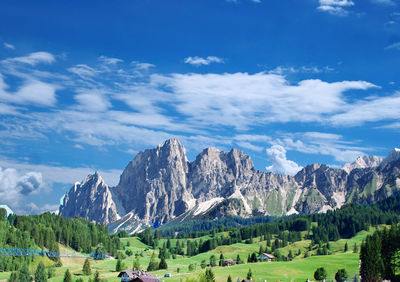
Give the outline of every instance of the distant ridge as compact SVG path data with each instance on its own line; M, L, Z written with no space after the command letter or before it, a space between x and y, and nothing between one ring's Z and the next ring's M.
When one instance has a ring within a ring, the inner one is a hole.
M277 216L304 213L324 212L341 207L344 203L367 203L386 198L400 190L400 149L394 149L386 159L374 156L365 156L358 158L353 164L347 164L341 169L333 169L323 164L314 164L306 166L294 176L279 175L256 170L250 157L238 149L233 149L228 152L222 152L215 148L204 149L193 162L189 162L186 157L185 149L177 139L169 139L155 148L139 152L136 156L125 168L116 187L108 187L97 172L87 177L80 183L75 184L66 195L58 213L66 217L80 216L89 220L109 224L112 232L124 229L130 232L135 232L147 225L158 225L173 221L182 221L192 219L213 219L234 216L249 218L255 216Z

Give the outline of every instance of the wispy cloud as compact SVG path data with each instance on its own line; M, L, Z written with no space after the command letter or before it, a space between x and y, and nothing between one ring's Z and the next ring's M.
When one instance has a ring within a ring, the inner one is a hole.
M189 57L185 58L184 62L188 64L190 64L196 66L208 65L212 63L224 63L224 60L221 58L214 56L209 56L205 58L204 58L196 56L194 57Z
M379 5L392 6L396 5L396 3L392 0L371 0L371 2Z
M396 42L391 44L385 48L387 50L392 49L396 50L400 50L400 42Z
M4 60L3 63L21 63L28 64L32 66L34 66L41 63L50 64L55 62L55 58L51 53L45 52L35 52L26 56L11 58Z
M15 50L15 46L9 43L5 43L7 42L3 43L4 48L12 50Z
M353 1L349 0L319 0L319 5L317 9L321 10L319 11L327 12L331 14L340 16L344 16L348 14L348 12L347 8L355 5Z

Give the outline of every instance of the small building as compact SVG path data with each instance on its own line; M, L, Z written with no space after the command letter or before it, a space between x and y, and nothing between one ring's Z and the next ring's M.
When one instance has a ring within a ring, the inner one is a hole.
M275 259L277 258L274 255L266 253L263 253L262 256L263 261L267 261L270 262ZM259 256L259 260L261 260L261 256Z
M237 262L231 259L228 259L224 261L223 264L224 267L231 266L237 264Z
M159 282L159 280L153 275L144 271L125 270L121 272L120 272L118 276L119 277L121 277L121 282Z

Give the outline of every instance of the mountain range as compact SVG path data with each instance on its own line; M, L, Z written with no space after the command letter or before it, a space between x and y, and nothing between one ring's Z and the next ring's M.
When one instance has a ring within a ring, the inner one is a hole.
M173 221L182 221L190 219L212 219L230 216L250 217L267 215L278 216L305 213L324 212L338 208L347 203L370 203L386 198L400 190L400 149L393 149L385 159L375 156L363 156L339 169L334 169L322 164L307 165L294 176L269 173L255 169L252 160L242 151L234 149L228 152L222 152L215 148L204 149L192 163L187 160L185 149L177 139L171 139L156 148L139 152L136 156L126 167L117 186L109 188L98 172L88 176L81 182L76 183L66 194L58 212L65 217L79 216L95 222L102 222L109 225L110 231L114 232L124 229L131 233L139 231L146 225L158 225Z

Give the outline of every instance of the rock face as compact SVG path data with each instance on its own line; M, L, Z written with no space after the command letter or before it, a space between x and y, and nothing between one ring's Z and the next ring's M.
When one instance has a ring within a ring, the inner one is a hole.
M59 215L66 217L73 217L78 216L92 221L101 222L107 224L119 219L120 216L117 210L117 206L114 201L110 190L107 184L106 185L97 171L95 174L87 176L81 183L76 183L65 196L62 204L59 209Z
M121 176L119 184L113 188L109 188L97 173L88 177L81 183L76 185L68 192L60 209L60 214L67 217L79 216L98 222L110 223L110 229L115 232L120 229L125 229L131 232L138 231L145 225L157 225L172 221L181 221L189 219L212 219L227 216L237 216L248 217L260 215L287 215L299 213L325 212L351 202L368 203L387 197L400 190L400 150L394 150L384 162L381 158L372 156L360 157L354 163L346 165L341 169L333 169L325 165L315 164L306 166L294 176L285 176L256 170L251 159L240 150L234 149L228 152L222 152L215 148L204 149L193 162L188 162L184 147L174 138L155 148L141 152L127 165Z

